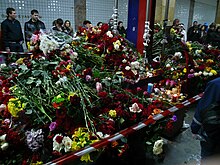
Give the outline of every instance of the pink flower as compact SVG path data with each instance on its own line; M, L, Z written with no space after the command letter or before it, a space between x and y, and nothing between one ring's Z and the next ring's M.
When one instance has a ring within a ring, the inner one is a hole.
M100 92L102 89L102 84L98 82L96 82L96 88L97 92Z
M171 79L170 84L171 87L175 85L176 83L173 79L172 81Z
M170 81L171 80L167 79L165 84L166 84L167 87L170 83Z

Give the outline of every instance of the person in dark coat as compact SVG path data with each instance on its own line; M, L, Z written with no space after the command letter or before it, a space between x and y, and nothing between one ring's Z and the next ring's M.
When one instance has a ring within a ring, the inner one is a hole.
M191 130L193 134L193 136L198 138L200 140L202 161L206 161L209 158L220 154L220 78L215 78L217 79L212 80L208 83L204 92L204 94L198 104L191 124Z
M123 23L124 22L120 21L118 23L117 29L120 35L123 35L121 36L126 37L126 30L123 25Z
M3 45L3 49L7 51L16 52L23 52L24 50L22 45L24 40L21 26L20 22L16 19L16 12L14 8L7 8L6 10L7 18L1 24L2 35Z
M41 29L44 30L46 29L45 24L41 21L39 19L39 12L37 10L33 9L32 11L31 9L31 19L29 21L25 22L24 28L25 36L25 41L27 49L31 50L30 49L29 46L30 40L32 36L32 34L34 34L36 32L40 31Z

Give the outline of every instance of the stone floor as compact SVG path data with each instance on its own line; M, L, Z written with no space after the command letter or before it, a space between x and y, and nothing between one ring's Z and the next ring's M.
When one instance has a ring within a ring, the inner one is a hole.
M199 141L192 138L192 134L190 130L190 128L186 129L182 129L180 134L178 134L172 141L167 139L165 147L165 152L166 154L164 160L161 162L155 162L155 165L199 165L200 163L200 148ZM190 124L192 120L194 113L196 104L195 104L191 106L190 106L186 112L185 121L188 124Z

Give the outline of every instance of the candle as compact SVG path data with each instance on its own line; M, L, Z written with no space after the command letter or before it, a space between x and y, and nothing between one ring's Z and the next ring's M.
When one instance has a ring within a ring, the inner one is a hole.
M172 102L177 102L178 100L178 95L176 94L175 93L172 97Z
M148 83L147 92L150 94L153 90L153 84L152 83Z

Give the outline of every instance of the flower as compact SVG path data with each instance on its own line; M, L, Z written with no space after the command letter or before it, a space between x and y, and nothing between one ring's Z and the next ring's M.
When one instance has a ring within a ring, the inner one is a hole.
M21 111L25 108L25 104L24 103L20 103L22 102L17 98L11 98L11 100L10 98L7 106L9 111L12 115L12 116L17 117L19 116L17 115L19 111Z
M116 110L110 110L109 112L109 116L113 118L114 118L118 115L117 114Z
M153 148L153 153L156 155L158 155L162 153L163 151L163 145L164 143L162 139L160 140L155 141Z
M68 136L64 136L62 142L64 146L64 151L67 152L71 151L72 141Z
M52 131L56 128L57 124L56 122L51 122L50 126L49 127L50 131Z
M139 107L137 103L132 104L132 107L129 107L130 112L136 113L140 113L142 111Z
M30 131L26 131L25 136L26 134L26 141L28 146L33 152L39 149L39 148L43 146L44 139L44 135L43 134L42 129L40 129L36 131L33 130L33 129Z

